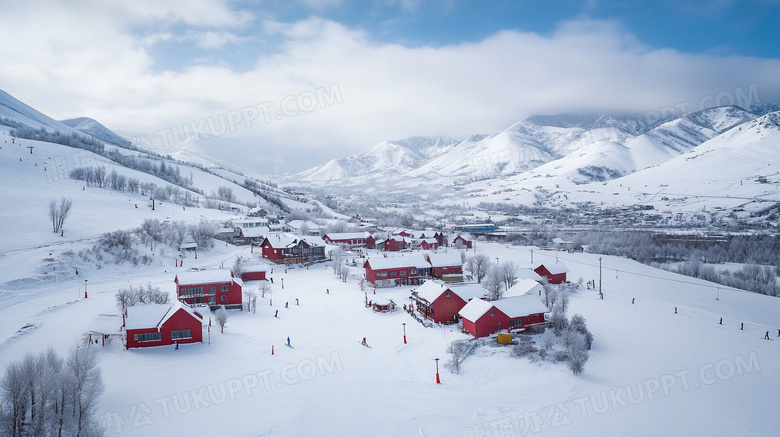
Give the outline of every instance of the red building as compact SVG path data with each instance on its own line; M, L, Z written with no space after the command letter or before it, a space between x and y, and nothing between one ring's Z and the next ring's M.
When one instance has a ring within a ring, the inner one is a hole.
M276 234L265 237L260 244L262 257L278 264L300 264L309 263L325 259L325 243L320 237L299 237L288 234Z
M207 305L213 309L223 305L229 309L242 309L242 289L243 283L241 279L235 278L230 270L224 269L214 270L190 271L178 273L175 278L178 299L190 305Z
M394 252L409 249L410 245L409 241L405 238L397 235L384 240L381 248L385 251L390 251Z
M443 252L426 254L425 255L432 267L432 276L439 279L443 279L445 276L452 275L460 275L460 280L462 280L463 268L463 263L460 251Z
M461 247L471 249L473 244L471 239L466 238L462 235L458 235L453 241L453 246L457 247Z
M448 240L446 236L441 232L436 231L433 237L437 240L439 248L440 247L444 247L448 245Z
M330 233L326 234L322 237L325 242L329 244L340 245L347 245L350 249L359 248L363 248L367 247L367 241L369 237L374 238L367 232L357 232L353 233Z
M521 331L531 327L547 325L543 314L550 312L545 305L535 295L524 295L492 301L473 299L464 306L459 312L463 324L463 328L476 337L484 337L503 330L510 331Z
M145 347L202 342L202 335L203 317L188 305L177 300L174 304L150 304L127 307L127 316L125 321L126 337L126 349Z
M452 286L436 281L426 281L425 283L413 290L411 298L414 302L416 311L423 316L437 323L450 323L459 321L458 313L471 299L484 297L485 291L479 284L470 284L459 286Z
M546 278L550 284L559 284L567 281L566 276L568 269L563 263L554 263L556 264L541 265L534 269L534 271L541 276Z
M366 239L366 243L365 247L368 249L375 249L377 244L375 238L371 235L369 235Z
M438 248L438 241L434 238L425 238L427 239L416 240L414 246L419 248L423 250L434 250Z
M388 257L388 258L381 257L371 258L364 263L364 267L366 272L366 280L376 287L388 287L398 285L415 285L421 283L423 279L429 276L430 272L430 265L421 254L410 254L405 256Z
M260 265L256 265L252 266L244 266L242 271L241 276L242 281L259 280L266 280L267 271L265 267Z

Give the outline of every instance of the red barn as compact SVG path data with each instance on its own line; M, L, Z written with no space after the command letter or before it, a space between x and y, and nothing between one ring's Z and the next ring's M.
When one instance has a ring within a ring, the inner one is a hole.
M420 283L422 279L428 277L430 273L430 265L422 255L416 254L392 257L387 258L379 257L370 259L365 262L364 266L366 273L366 280L376 287L388 287L398 285L415 285Z
M463 268L463 263L460 251L453 251L455 252L437 253L431 253L425 255L432 267L432 276L436 278L441 279L448 275L461 275L460 281L462 280Z
M454 239L452 244L457 247L461 247L471 249L473 244L471 239L466 238L462 235L459 235Z
M484 297L485 291L479 284L471 284L460 286L451 286L435 281L426 281L425 283L413 290L411 299L414 301L416 309L421 315L437 323L450 323L459 321L458 313L471 299Z
M568 271L567 267L562 263L556 263L554 264L545 265L543 264L534 269L534 271L541 276L546 278L550 284L558 284L562 283L566 281L566 275Z
M427 239L423 239L415 241L415 246L416 246L423 250L434 250L438 248L438 241L434 238L425 238Z
M371 235L367 232L356 232L354 233L330 233L326 234L322 237L325 242L329 244L340 245L347 245L350 249L357 248L362 248L367 247L367 240Z
M276 234L265 237L260 244L262 257L278 264L298 264L309 263L325 259L325 243L321 238L311 236L303 237L299 237L287 234L284 235Z
M473 299L462 308L459 313L463 322L463 328L476 337L484 337L503 330L512 331L521 331L534 326L542 326L546 324L544 314L549 312L545 305L535 295L525 295L502 299L495 301L487 301L479 299Z
M234 278L232 272L226 269L217 270L189 271L178 273L175 278L178 299L190 305L196 305L205 304L212 308L223 306L229 309L242 309L242 289L243 283L239 278Z
M152 304L131 306L127 308L126 327L126 349L135 348L190 343L197 343L202 342L202 335L203 317L188 305L180 301L177 301L171 305L165 304Z

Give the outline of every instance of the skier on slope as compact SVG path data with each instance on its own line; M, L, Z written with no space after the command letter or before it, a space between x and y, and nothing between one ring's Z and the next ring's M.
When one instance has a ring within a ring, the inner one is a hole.
M766 340L770 339L769 336L769 331L766 331L766 333L764 339L768 339Z

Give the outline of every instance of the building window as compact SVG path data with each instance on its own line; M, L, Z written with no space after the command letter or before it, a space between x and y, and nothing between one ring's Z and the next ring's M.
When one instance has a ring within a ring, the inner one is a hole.
M397 276L397 272L395 271L391 271L390 274L390 276Z
M220 301L223 302L227 301L226 300L226 296L225 295L221 295L220 297Z
M387 277L387 272L377 272L376 276L379 277Z
M156 333L134 334L134 340L137 342L161 341L161 333L157 332Z
M447 297L451 297L451 293L449 291L445 293L446 298Z
M410 275L414 275L417 274L417 269L415 268L411 268L410 271Z
M491 317L495 315L495 312L491 310L490 313L490 315Z
M212 304L216 303L216 297L214 296L210 296L209 299L209 303Z
M407 272L406 271L402 271L400 272L401 276L406 276L407 274Z
M226 292L229 291L229 285L223 285L220 287L220 291L222 292Z
M203 287L194 287L190 288L186 288L181 291L182 296L193 296L202 295L204 290Z
M174 340L184 339L188 339L192 338L191 331L192 330L182 330L178 331L172 331L171 334L171 339Z
M209 294L215 294L216 292L216 287L214 286L210 286L209 289Z

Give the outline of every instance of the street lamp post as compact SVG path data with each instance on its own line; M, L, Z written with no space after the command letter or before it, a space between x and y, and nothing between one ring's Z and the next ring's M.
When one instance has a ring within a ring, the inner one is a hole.
M440 379L438 367L439 358L435 358L436 366L436 382L437 384L441 384Z
M86 278L85 281L85 289L84 298L87 298L88 297L87 290L87 284L88 280Z
M405 332L405 328L406 322L402 323L403 327L403 338L404 344L407 344L406 334Z

